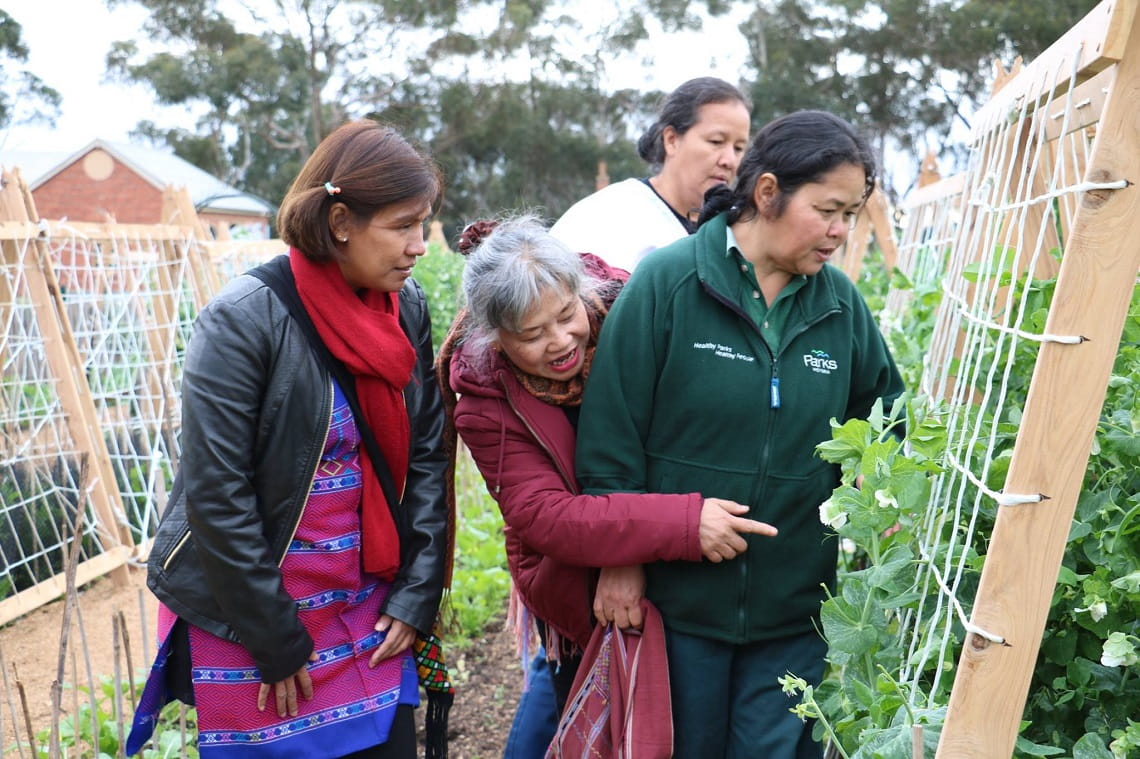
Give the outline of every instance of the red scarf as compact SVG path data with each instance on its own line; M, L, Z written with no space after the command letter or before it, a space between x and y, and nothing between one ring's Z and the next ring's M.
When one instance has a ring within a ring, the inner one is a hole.
M415 352L398 321L398 294L368 290L360 297L349 287L335 262L320 264L310 261L296 249L290 249L290 263L300 297L322 340L332 355L343 363L353 376L365 421L372 430L402 498L409 460L410 426L402 392L410 379L416 359ZM400 562L399 536L391 512L399 504L388 504L365 447L361 446L360 455L363 483L361 511L363 564L365 570L390 581L395 578Z

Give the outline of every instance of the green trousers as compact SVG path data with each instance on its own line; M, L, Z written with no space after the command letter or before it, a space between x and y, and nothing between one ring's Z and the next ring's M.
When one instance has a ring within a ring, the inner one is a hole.
M826 645L816 632L750 644L734 645L676 632L666 627L674 726L674 758L682 759L822 759L822 747L811 739L812 722L805 723L788 710L798 701L784 694L776 679L790 672L817 686L822 681Z

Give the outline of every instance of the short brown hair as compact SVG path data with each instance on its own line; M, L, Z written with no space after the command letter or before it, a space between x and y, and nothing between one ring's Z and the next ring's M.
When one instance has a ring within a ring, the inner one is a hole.
M370 120L357 120L344 123L322 141L304 165L283 200L277 216L277 227L280 238L313 261L324 262L337 259L339 255L329 224L328 211L334 202L343 203L357 222L365 223L384 207L420 198L434 207L442 195L443 181L439 168L430 157L415 148L393 128ZM325 183L339 190L331 194Z

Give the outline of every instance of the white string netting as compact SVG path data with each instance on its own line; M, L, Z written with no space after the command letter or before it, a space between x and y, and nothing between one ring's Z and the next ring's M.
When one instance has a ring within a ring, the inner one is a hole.
M942 296L930 348L926 355L920 391L933 411L943 417L948 435L943 471L935 480L922 524L916 528L919 554L917 582L921 600L899 618L899 636L906 653L898 680L908 686L912 706L935 707L945 696L947 677L965 633L975 633L997 643L1004 641L1000 624L989 630L973 627L968 620L978 580L986 535L979 534L979 524L991 524L998 508L1031 508L1044 497L1038 493L1008 493L1001 491L1040 343L1079 344L1082 336L1045 334L1048 298L1062 252L1061 235L1068 233L1082 193L1120 189L1125 181L1090 182L1083 179L1093 129L1089 103L1076 96L1077 70L1055 72L1040 94L1023 97L994 124L978 129L959 198L950 192L930 207L913 209L905 221L899 266L915 281L926 282L942 277ZM905 299L895 299L895 318L905 320Z
M916 193L920 198L909 199L901 205L901 235L898 243L896 266L910 282L910 288L892 287L888 294L880 323L884 333L905 327L915 293L938 287L945 272L952 243L961 221L961 204L963 177L958 175L935 182Z
M187 264L187 253L195 243L190 228L131 225L71 225L59 223L48 226L47 246L58 280L121 498L126 513L116 516L139 544L154 533L180 454L180 411L179 392L184 353L196 312L191 268Z
M268 261L280 254L288 253L288 246L278 238L273 240L209 242L205 246L211 265L219 274L222 282L227 282L252 268Z
M83 481L84 458L68 426L68 414L60 398L59 360L49 360L48 347L60 351L58 321L46 335L39 319L56 319L52 304L38 303L37 293L46 293L46 286L33 287L33 279L42 276L37 248L31 237L3 240L5 253L0 269L0 316L3 322L0 337L0 598L32 587L61 573L70 548L78 505L86 505L79 562L101 555L108 542L83 488L90 489L97 474L91 465Z

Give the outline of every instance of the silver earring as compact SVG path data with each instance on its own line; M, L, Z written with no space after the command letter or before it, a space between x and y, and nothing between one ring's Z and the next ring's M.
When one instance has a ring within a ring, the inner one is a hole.
M348 240L347 236L341 236L337 239L341 242L347 242Z

